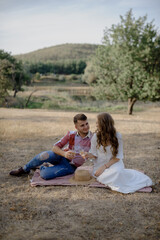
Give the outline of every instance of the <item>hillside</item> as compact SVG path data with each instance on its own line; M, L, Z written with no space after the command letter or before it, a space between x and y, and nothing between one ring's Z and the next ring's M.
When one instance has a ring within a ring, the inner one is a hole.
M84 60L84 61L88 60L90 56L94 54L96 49L99 46L95 44L61 44L63 45L58 45L41 49L25 54L15 55L16 58L25 62L27 61L32 62L47 62L64 61L71 60L69 61L76 60Z

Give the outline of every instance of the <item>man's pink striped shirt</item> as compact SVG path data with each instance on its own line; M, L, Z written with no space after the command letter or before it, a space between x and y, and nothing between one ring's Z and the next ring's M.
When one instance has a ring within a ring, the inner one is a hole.
M75 165L77 167L82 165L83 164L85 160L83 159L79 153L79 151L83 149L84 151L88 152L90 150L91 144L91 139L93 134L89 131L87 135L83 138L79 135L77 131L69 131L66 135L53 145L60 147L58 148L62 148L66 151L70 150L74 150L76 153L76 154L73 160L72 158L71 164ZM73 138L74 136L74 140L73 144L70 144L71 135Z

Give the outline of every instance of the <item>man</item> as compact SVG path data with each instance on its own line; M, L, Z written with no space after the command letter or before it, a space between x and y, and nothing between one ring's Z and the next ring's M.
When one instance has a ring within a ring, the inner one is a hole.
M91 140L92 134L89 130L89 124L87 118L84 114L76 114L73 119L75 127L77 131L69 131L61 140L54 144L52 151L46 151L41 153L37 155L22 168L22 167L16 170L11 170L10 175L16 176L20 176L24 174L29 174L30 170L42 165L40 168L40 175L42 178L47 180L66 175L74 173L77 167L83 164L85 160L81 157L80 152L82 150L88 152L90 148L91 144ZM54 165L50 167L44 166L46 163L50 163ZM64 148L68 143L68 147L64 149Z

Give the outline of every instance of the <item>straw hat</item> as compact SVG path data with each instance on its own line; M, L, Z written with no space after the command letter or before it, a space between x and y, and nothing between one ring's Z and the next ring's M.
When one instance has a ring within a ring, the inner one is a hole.
M72 183L77 183L75 184L80 185L91 184L89 183L94 182L97 180L93 178L88 170L79 169L77 170L76 170L74 175L75 176L71 177L69 181Z

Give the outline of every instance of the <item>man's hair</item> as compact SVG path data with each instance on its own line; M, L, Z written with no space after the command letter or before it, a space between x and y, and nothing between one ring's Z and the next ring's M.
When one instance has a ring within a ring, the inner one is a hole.
M86 115L85 115L81 113L76 115L75 115L73 119L74 124L75 124L79 121L78 120L84 121L88 119L87 118Z

